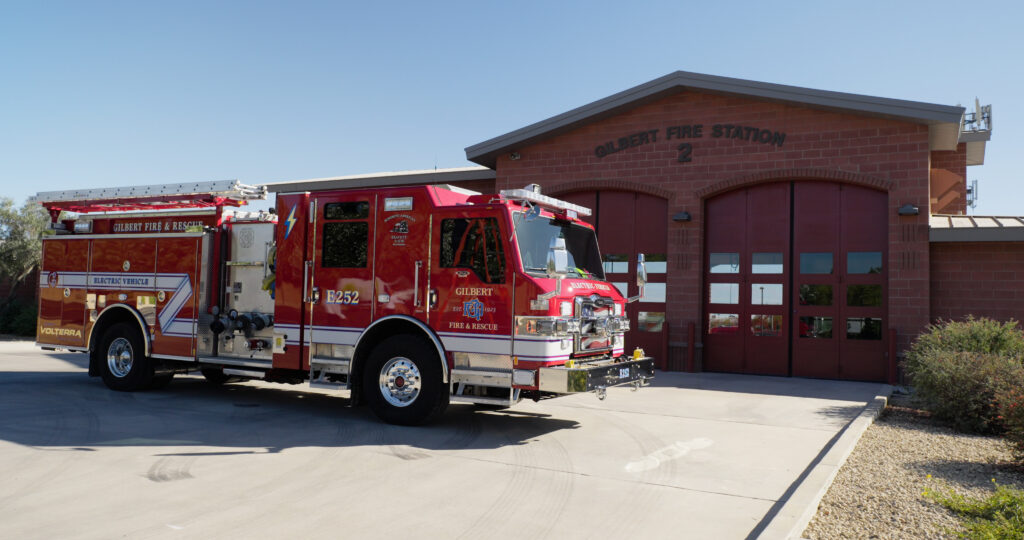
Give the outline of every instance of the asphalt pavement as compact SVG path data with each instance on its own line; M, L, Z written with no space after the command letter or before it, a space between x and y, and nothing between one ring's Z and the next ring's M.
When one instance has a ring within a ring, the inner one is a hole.
M419 538L749 538L776 529L789 512L782 509L805 484L847 428L886 387L879 384L718 374L658 373L654 384L635 393L626 388L611 388L604 402L589 394L519 404L506 411L481 410L471 405L452 404L438 423L413 429L382 424L364 407L348 408L348 393L258 382L212 386L200 376L179 376L162 391L115 393L87 374L85 354L40 352L31 342L7 341L0 346L0 538L377 538L403 536Z

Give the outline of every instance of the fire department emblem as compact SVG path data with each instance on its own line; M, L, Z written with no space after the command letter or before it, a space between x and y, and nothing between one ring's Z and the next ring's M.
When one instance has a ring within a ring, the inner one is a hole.
M463 316L474 319L478 321L482 318L483 312L484 304L475 298L463 303Z
M48 273L47 280L48 286L52 288L56 287L58 283L58 275L56 271L52 271Z
M402 234L407 234L409 231L408 222L404 220L396 223L390 232Z

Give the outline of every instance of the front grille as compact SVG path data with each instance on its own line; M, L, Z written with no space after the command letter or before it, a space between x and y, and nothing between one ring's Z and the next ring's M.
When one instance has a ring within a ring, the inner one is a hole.
M614 343L613 326L614 302L610 299L595 294L587 297L577 297L575 301L575 312L580 322L580 330L574 341L574 352L586 354L591 353L602 353L611 349Z

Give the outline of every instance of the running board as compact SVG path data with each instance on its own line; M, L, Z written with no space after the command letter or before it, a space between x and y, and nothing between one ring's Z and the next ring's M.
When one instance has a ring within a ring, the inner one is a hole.
M215 357L211 356L199 356L198 361L205 364L226 365L266 369L266 370L273 369L272 360L249 359L219 356Z
M453 395L448 398L450 402L470 403L492 405L507 407L511 407L520 401L520 399L511 400L507 398L487 397L483 396L461 395ZM517 397L519 393L517 389L516 393Z
M343 389L347 387L347 383L334 381L328 379L328 375L349 375L350 359L313 357L310 363L309 384L311 388L331 389L332 390Z
M222 372L226 375L238 376L257 379L262 379L265 377L266 373L262 371L246 370L238 369L226 368Z

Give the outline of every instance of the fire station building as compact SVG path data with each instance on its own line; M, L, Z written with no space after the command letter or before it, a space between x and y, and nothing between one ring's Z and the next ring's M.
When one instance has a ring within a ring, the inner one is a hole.
M629 305L632 329L625 345L643 347L665 369L880 381L896 379L898 355L929 322L968 315L1024 319L1024 221L1014 218L968 216L967 167L982 164L990 129L990 107L966 114L962 107L841 93L684 72L677 72L466 148L467 159L483 167L360 177L359 183L448 183L488 193L538 183L545 194L592 208L608 279L628 295L636 295L635 268L638 254L645 254L649 281L640 301Z

